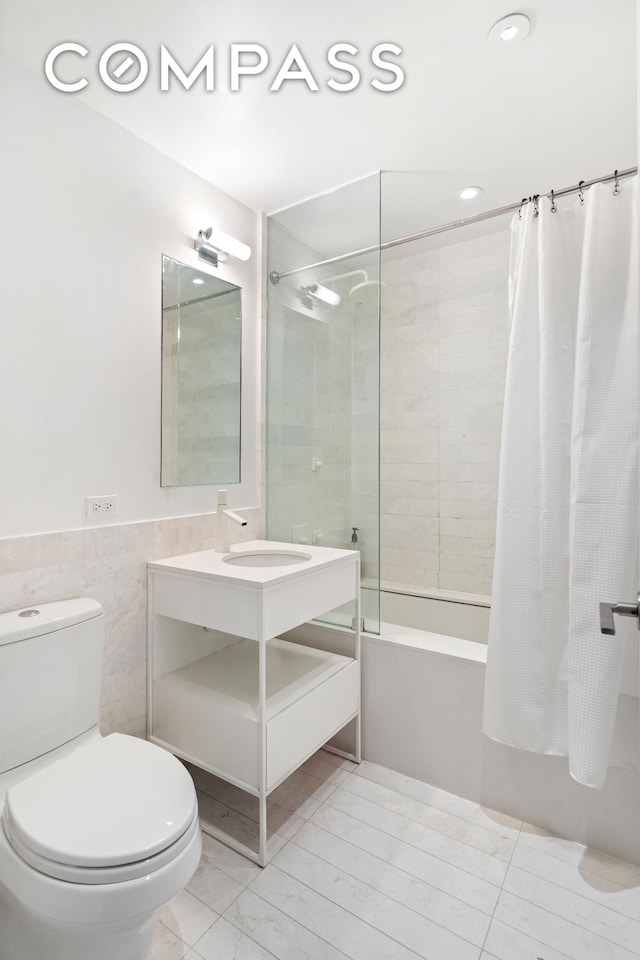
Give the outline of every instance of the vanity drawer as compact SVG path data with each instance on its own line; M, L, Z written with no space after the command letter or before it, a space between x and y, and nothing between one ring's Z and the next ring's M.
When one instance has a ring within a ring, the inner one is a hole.
M171 745L179 755L196 759L199 765L256 794L260 785L260 729L258 703L258 643L241 639L237 643L154 680L153 692L152 740ZM359 665L354 659L277 639L267 642L266 787L269 792L357 714L359 707Z

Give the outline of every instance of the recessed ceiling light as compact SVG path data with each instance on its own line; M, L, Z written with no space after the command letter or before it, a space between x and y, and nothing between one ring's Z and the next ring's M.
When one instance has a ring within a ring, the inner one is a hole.
M482 194L483 190L477 186L468 186L458 191L458 198L465 200L469 200L474 199Z
M498 43L519 42L525 39L529 32L531 24L529 19L526 15L519 13L513 13L503 18L494 24L488 35L489 41Z
M204 284L204 280L201 278L193 278L192 282L195 284Z

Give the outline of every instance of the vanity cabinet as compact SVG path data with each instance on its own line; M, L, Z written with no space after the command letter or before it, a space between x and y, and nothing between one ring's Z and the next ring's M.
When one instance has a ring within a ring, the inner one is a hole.
M355 720L354 760L360 761L360 665L359 552L306 545L301 560L299 546L257 540L239 545L227 555L205 551L149 563L148 738L180 757L259 798L258 851L252 850L203 818L202 828L263 865L267 859L267 826L266 803L268 795L301 764L348 723ZM281 639L278 635L349 601L355 601L354 632L349 656ZM241 566L245 557L257 566ZM278 556L278 566L265 565Z

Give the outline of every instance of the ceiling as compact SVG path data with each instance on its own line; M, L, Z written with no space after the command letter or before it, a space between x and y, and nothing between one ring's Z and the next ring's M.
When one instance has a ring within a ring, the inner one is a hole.
M532 29L524 43L493 45L486 40L492 23L513 10L507 0L304 0L108 0L0 0L0 49L40 73L49 49L64 41L82 42L90 51L84 62L68 54L68 68L85 70L90 86L75 96L251 208L271 213L380 170L418 172L403 180L412 190L393 202L414 215L418 193L422 226L432 225L512 202L523 196L565 186L636 164L636 0L545 0L515 8L531 17ZM145 85L127 95L110 91L97 78L96 63L104 48L117 41L135 42L149 56L150 72ZM159 91L159 45L164 44L187 72L211 43L216 49L216 90L206 93L200 80L191 90ZM357 45L363 81L351 93L336 93L325 82L337 73L327 65L326 50L340 40ZM244 79L239 93L229 90L228 67L231 43L261 43L271 57L265 74ZM401 89L383 94L370 87L371 78L389 79L371 66L368 56L372 46L388 40L404 49L398 60L407 77ZM299 46L321 89L312 93L301 80L287 82L275 93L268 88L293 42ZM455 191L470 183L484 187L483 197L467 203L458 199Z

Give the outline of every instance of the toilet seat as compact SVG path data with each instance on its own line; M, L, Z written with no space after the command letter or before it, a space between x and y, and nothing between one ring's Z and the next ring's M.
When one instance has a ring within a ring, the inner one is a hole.
M7 839L17 854L38 871L51 877L81 884L114 883L146 876L170 862L188 846L198 829L197 801L192 781L184 767L168 752L146 741L120 734L113 734L95 743L78 750L10 788L5 799L3 822Z

